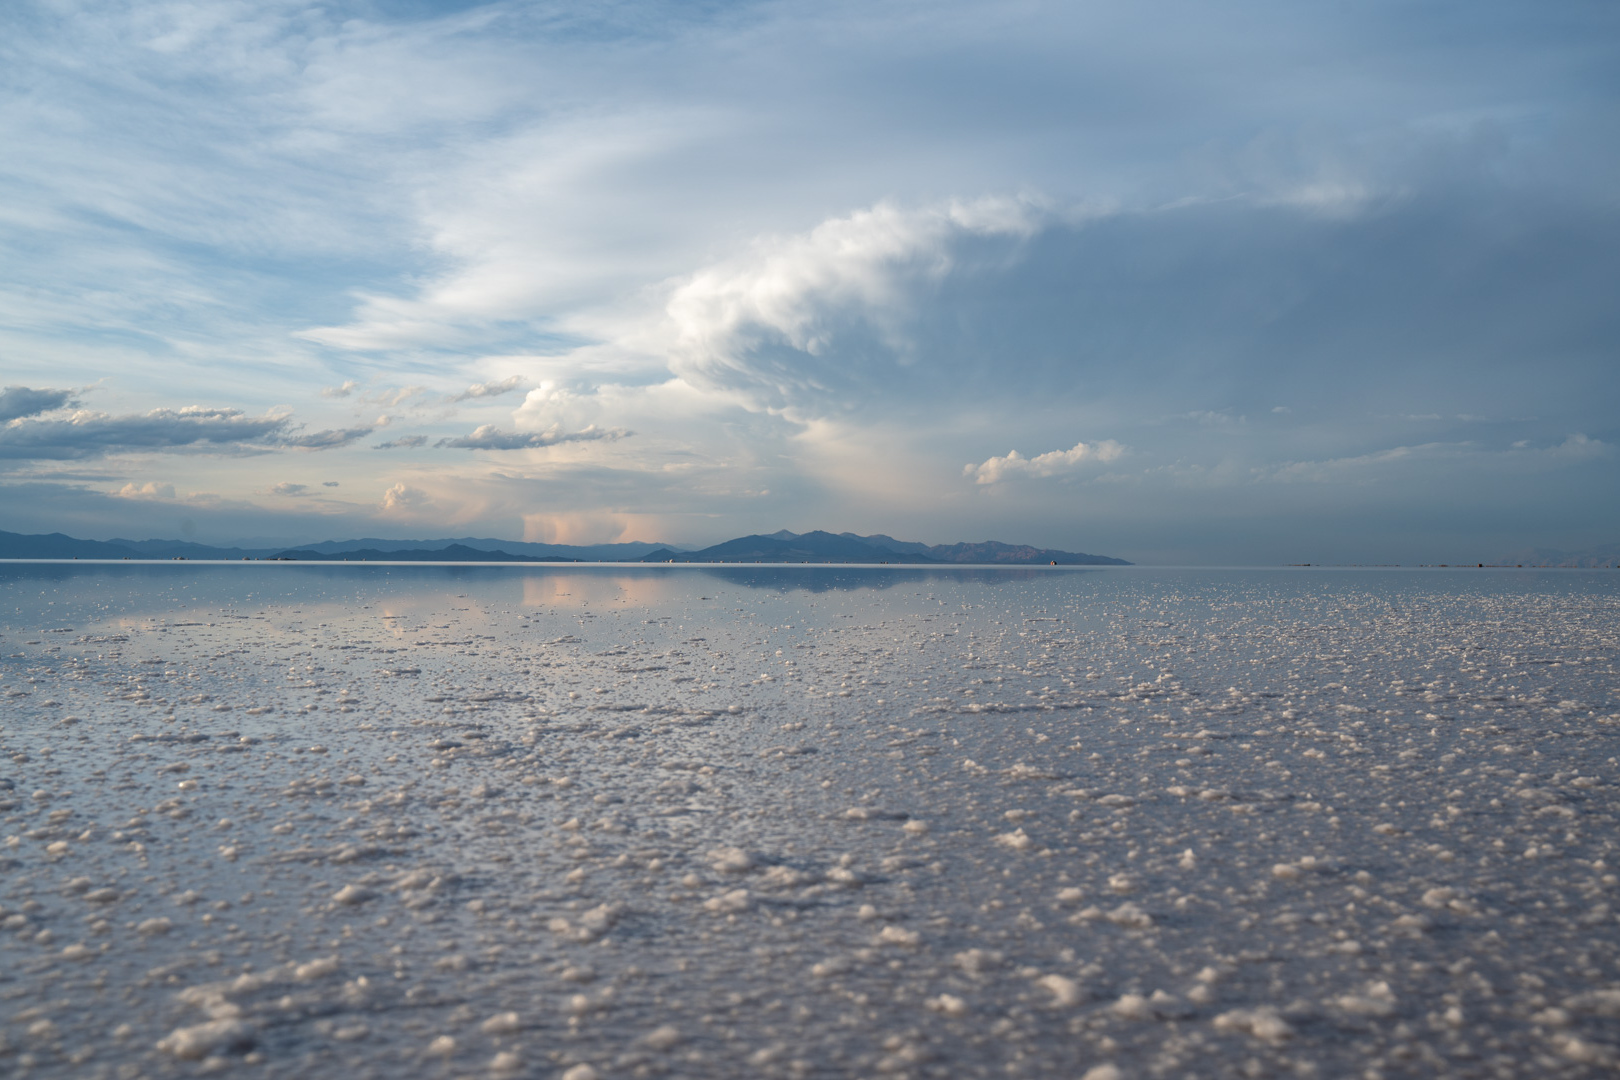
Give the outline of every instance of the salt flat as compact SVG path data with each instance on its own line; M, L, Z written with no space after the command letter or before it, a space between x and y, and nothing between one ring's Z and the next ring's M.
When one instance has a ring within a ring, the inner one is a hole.
M1597 1076L1620 1064L1615 865L1620 576L1610 572L1023 570L119 564L0 565L0 1073L22 1077L251 1076L840 1077Z

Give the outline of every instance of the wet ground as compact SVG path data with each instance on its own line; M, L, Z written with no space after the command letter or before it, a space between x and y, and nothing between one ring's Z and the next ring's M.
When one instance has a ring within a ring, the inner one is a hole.
M0 1074L22 1077L727 1077L1577 1077L1607 1075L1620 1063L1620 934L1616 934L1620 575L1613 572L1020 570L336 566L0 564Z

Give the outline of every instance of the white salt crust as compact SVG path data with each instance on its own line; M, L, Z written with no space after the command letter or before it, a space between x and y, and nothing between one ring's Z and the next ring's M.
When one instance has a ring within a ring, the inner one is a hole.
M276 595L189 595L67 578L3 594L16 612L47 594L60 637L0 626L0 763L0 967L9 978L0 1072L49 1077L310 1076L919 1076L1067 1075L1099 1080L1152 1075L1604 1076L1619 1062L1613 737L1620 601L1606 579L1483 579L1465 589L1415 577L914 576L815 591L783 580L564 570L405 588L378 576L293 577L255 569Z

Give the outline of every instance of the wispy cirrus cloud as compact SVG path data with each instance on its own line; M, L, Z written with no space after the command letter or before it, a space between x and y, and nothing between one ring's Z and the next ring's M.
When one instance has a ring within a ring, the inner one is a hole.
M471 400L496 397L518 389L527 381L521 376L515 375L497 382L472 384L462 393L451 398L451 402L461 402Z
M1572 433L1559 442L1539 445L1524 439L1504 448L1493 448L1474 441L1440 442L1395 446L1357 455L1313 461L1297 461L1253 470L1256 480L1284 483L1363 483L1386 482L1400 477L1403 471L1469 468L1484 469L1503 477L1572 467L1615 457L1616 446L1581 433Z
M317 450L327 450L345 446L371 434L375 430L374 426L356 427L324 430L305 435L288 437L281 440L280 445L289 448Z
M478 426L469 436L439 439L435 446L461 449L500 450L537 449L566 444L602 441L615 441L631 436L633 432L621 429L605 429L591 426L577 432L563 432L555 427L542 432L520 432L504 431L491 424Z
M378 444L374 444L373 449L406 449L419 448L427 444L429 440L428 436L417 434L398 437Z

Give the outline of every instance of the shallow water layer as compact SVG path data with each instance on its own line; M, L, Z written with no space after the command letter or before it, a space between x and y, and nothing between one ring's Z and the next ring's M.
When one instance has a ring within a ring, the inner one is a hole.
M844 1077L1597 1076L1620 1062L1615 860L1620 584L1613 573L685 568L4 564L0 576L0 1072L10 1076L515 1077Z

